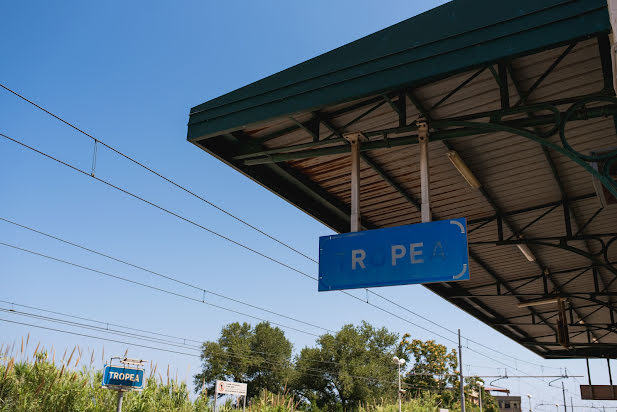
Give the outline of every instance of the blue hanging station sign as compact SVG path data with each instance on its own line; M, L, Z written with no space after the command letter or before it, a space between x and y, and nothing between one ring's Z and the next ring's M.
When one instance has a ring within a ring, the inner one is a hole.
M120 366L106 366L104 370L102 386L107 387L133 389L142 389L144 385L144 370L142 369L129 368Z
M318 291L324 291L387 286L468 280L470 276L469 269L466 218L453 219L381 229L340 234L320 237L319 268Z

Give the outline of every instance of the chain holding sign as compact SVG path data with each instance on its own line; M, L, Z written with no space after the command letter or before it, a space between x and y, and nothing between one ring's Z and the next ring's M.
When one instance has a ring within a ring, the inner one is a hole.
M227 381L216 380L215 384L214 407L214 412L216 412L216 407L217 399L219 394L226 394L239 396L243 396L243 412L246 408L247 383L242 383Z

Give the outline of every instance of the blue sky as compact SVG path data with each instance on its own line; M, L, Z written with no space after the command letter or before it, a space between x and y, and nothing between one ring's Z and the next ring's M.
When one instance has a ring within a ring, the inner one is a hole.
M104 141L313 257L317 256L318 237L332 231L185 141L189 108L196 105L443 3L439 1L336 1L293 2L281 1L173 2L2 2L0 9L4 21L0 29L0 82L32 99ZM429 333L338 293L318 293L314 282L155 209L2 139L0 143L0 216L238 299L335 330L347 323L368 322L423 339L435 338ZM81 269L0 246L0 299L193 339L215 340L222 326L230 322L255 320L104 277ZM97 153L96 175L315 276L317 266L102 148ZM584 361L544 361L418 285L380 289L380 293L439 323L525 361L546 365L543 369L468 344L474 348L530 374L557 374L567 366L569 374L586 375ZM92 163L93 141L0 89L0 131L89 171ZM0 241L199 298L200 293L43 237L0 221ZM9 343L29 333L48 347L63 348L77 344L110 354L123 354L127 346L0 322L1 343ZM149 359L178 371L179 378L198 372L199 365L194 358L132 347L128 355ZM534 402L561 403L561 392L535 380L499 380L515 394L532 394ZM502 374L505 367L470 351L465 351L466 372L488 375ZM209 296L208 301L318 334L323 331ZM285 330L297 350L314 343L314 335ZM592 361L593 383L608 383L605 361ZM432 330L438 328L372 297L371 301ZM2 313L1 318L72 330L78 330ZM571 379L566 382L577 405L578 382Z

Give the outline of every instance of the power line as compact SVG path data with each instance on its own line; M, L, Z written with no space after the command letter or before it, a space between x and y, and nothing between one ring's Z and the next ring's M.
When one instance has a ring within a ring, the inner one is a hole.
M115 189L130 196L193 225L226 240L243 248L302 275L313 280L317 280L317 278L287 264L249 247L224 235L218 233L204 226L178 214L154 203L107 181L92 175L77 167L54 157L7 135L0 133L1 136L21 146L37 153L86 176L90 177ZM346 291L339 291L342 293L400 319L410 324L449 341L454 343L455 341L408 320L376 305L365 301Z
M218 237L260 256L291 270L311 279L316 280L316 278L304 272L244 244L202 225L192 220L152 202L140 196L120 187L115 185L110 182L95 176L75 166L54 157L7 135L0 133L0 136L22 146L82 174L90 177L112 188L151 206L210 233Z
M382 295L376 293L376 292L366 289L371 293L377 296L395 306L420 318L453 334L457 334L457 332L450 329L430 319L407 308ZM532 365L549 369L561 369L554 367L546 366L514 357L496 349L464 336L460 336L464 339L475 344L484 348L518 361Z
M116 343L156 350L171 353L200 358L201 360L201 355L163 348L123 341L97 336L90 335L38 325L30 324L23 322L12 321L7 319L0 318L0 321L58 332L100 340L110 341ZM288 363L278 363L271 361L232 354L226 353L221 356L239 358L251 361L259 361L259 365L253 365L265 369L279 372L282 368L277 368L267 367L262 364L264 362L274 366L289 367ZM351 375L345 375L352 378L366 380L375 383L379 383L391 385L398 385L394 382L384 381L377 378L373 378L365 376ZM416 386L405 383L404 386L408 388L432 391L449 390L453 388L434 388L422 386ZM326 373L332 376L341 376L334 372L320 369L301 367L300 371L317 372ZM64 323L59 319L47 318L49 322ZM321 377L322 375L307 373L307 375L312 376ZM100 332L108 332L102 328ZM74 325L78 328L83 326ZM166 343L158 342L164 344Z
M15 302L11 302L3 300L0 300L0 302L8 305L20 307L43 312L62 316L81 320L90 322L97 323L108 326L113 326L135 331L147 333L164 337L177 339L186 341L190 341L196 343L201 343L202 341L187 338L164 334L126 326L108 322L101 321L80 316L73 315L65 313L28 305L20 304Z
M317 260L258 228L205 198L199 195L180 184L165 176L112 146L105 143L68 121L46 109L40 105L22 95L6 86L0 83L1 87L19 98L35 107L82 134L94 141L96 146L97 142L112 151L176 187L211 206L279 244L315 263L319 263ZM369 289L364 290L371 293L407 312L447 331L455 335L459 334L458 333L407 308ZM484 348L507 357L521 362L540 367L545 367L544 365L520 359L474 340L464 337L463 338ZM287 266L281 262L277 261L275 262L281 264L307 277L307 274ZM357 299L359 299L345 291L340 291ZM318 280L315 277L308 275L309 279ZM559 369L559 368L550 367L546 366L546 368ZM266 256L261 256L274 260ZM224 237L227 241L231 240Z
M178 214L141 197L127 190L113 184L107 181L92 175L77 167L54 157L7 135L0 133L1 136L21 146L37 153L86 176L88 176L117 190L169 214L228 241L269 260L313 280L318 279L298 269L258 251L230 238ZM364 300L346 291L340 291L340 292L380 310L405 322L435 335L452 343L456 343L455 341L392 312L379 306ZM500 361L471 348L469 350L495 362L499 363L509 368L525 373L524 371ZM192 299L198 301L200 300Z
M204 342L190 338L175 336L146 330L117 324L74 315L42 308L3 300L0 300L0 302L5 304L29 309L61 316L104 325L106 327L98 327L104 331L113 331L113 329L109 329L109 326L113 326L124 329L139 332L183 341L184 346L186 341L200 344ZM15 313L26 314L26 312L20 312L13 309L4 309L0 308L0 310ZM274 355L276 354L266 352L251 350L252 353L256 353L264 355ZM319 363L335 364L337 362L320 360ZM199 348L201 346L196 346L188 345L192 347ZM41 316L39 315L33 314L36 316Z
M120 263L146 272L154 275L200 291L206 293L237 303L275 315L332 333L333 331L324 327L283 314L234 298L229 297L193 284L179 280L178 278L163 274L136 264L109 255L84 246L33 228L13 221L0 216L0 220L5 222L61 242Z
M44 108L38 104L13 90L0 83L0 87L4 89L68 126L93 140L95 144L98 143L124 158L148 171L185 192L211 206L230 217L238 221L283 246L304 257L317 263L314 259L286 243L272 236L255 226L240 218L228 211L176 182L169 178L154 170L130 156L111 146L81 129L59 116Z
M319 337L319 335L290 326L285 325L242 312L228 308L185 295L179 293L140 282L107 272L102 271L72 262L47 255L41 253L3 242L0 242L0 245L41 257L82 269L105 276L118 280L172 295L178 297L207 305L241 315L265 322L269 322L275 325L288 329L314 336Z

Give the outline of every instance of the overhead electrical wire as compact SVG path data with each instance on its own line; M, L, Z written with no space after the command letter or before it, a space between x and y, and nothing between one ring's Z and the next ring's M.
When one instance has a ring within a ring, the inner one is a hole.
M67 121L22 95L0 83L0 87L32 105L70 127L119 155L178 188L196 198L204 202L230 217L238 221L263 235L298 254L310 260L314 260L309 256L265 232L221 207L190 190L133 158L132 157L109 145Z
M193 301L254 319L265 322L268 322L281 327L317 337L321 336L320 335L290 326L275 322L242 312L229 308L208 302L189 296L162 288L137 281L121 276L82 265L38 252L0 241L0 245L41 257L61 263L82 269L118 280L154 290L181 298Z
M136 343L123 341L104 337L91 335L44 326L9 320L0 318L0 322L5 322L57 332L94 339L149 349L199 358L201 359L201 355L194 353L190 353L186 352ZM225 353L220 356L247 360L250 362L259 362L259 367L274 371L279 371L284 367L290 367L288 363L275 362L264 359L251 357L228 353ZM353 375L345 375L355 379L360 379L372 382L395 386L398 384L393 381L386 381L365 376ZM402 386L412 389L416 389L432 391L451 390L454 388L435 388L402 383ZM321 369L305 367L300 367L299 370L306 372L317 372L329 374L331 376L340 376L335 372ZM65 324L65 320L48 318L43 320L51 322ZM264 363L274 366L279 366L279 368L268 367L263 365ZM321 377L322 375L307 373L307 375L312 376ZM157 343L170 346L180 346L178 345L170 345L163 342L157 342ZM104 329L100 329L99 332L109 332ZM28 314L15 313L21 315L28 316ZM71 325L77 327L84 327L79 325ZM189 347L184 349L192 350Z
M309 274L267 255L206 227L190 219L178 214L159 205L129 191L98 177L94 176L83 170L73 165L56 158L44 152L6 135L0 132L0 136L21 146L37 153L66 167L81 174L92 178L106 185L173 216L226 240L262 257L311 279L317 281L317 278ZM456 343L455 341L422 326L406 319L374 304L366 301L346 291L340 291L340 292L398 318L406 322L451 342Z
M0 220L5 222L61 242L123 264L171 281L194 289L209 294L240 304L278 316L332 333L333 331L324 327L283 314L234 298L221 294L187 282L180 280L176 277L173 277L129 262L109 255L59 237L13 221L0 216Z
M200 344L204 342L202 341L190 338L175 336L146 330L93 319L74 315L42 308L29 305L19 304L19 303L0 300L0 302L11 306L11 308L0 308L0 311L3 311L13 313L26 314L26 312L21 312L14 309L14 307L19 307L73 319L99 324L102 325L98 327L91 325L86 325L97 328L103 331L110 331L126 333L126 331L110 329L109 326L115 327L131 331L169 338L178 340L183 342L184 345L199 349L202 346L188 345L185 342L191 342ZM276 354L260 351L252 350L249 352L264 355L276 355ZM336 362L320 360L316 362L328 364L336 364ZM76 325L76 322L66 321ZM34 316L41 316L37 314L30 314ZM175 344L180 342L170 342ZM44 318L51 319L49 317ZM131 333L137 336L139 335ZM154 338L154 336L148 338Z
M193 221L129 191L91 174L73 165L52 156L51 155L4 134L0 132L0 136L21 146L37 153L66 167L81 174L92 178L106 185L171 215L228 241L269 260L313 280L317 280L317 278L311 275L243 244ZM457 342L438 333L379 306L364 300L346 291L340 291L340 292L405 322L428 332L456 345ZM466 348L479 355L498 363L511 369L517 370L522 373L526 372L471 348ZM4 244L6 246L12 247L32 253L31 251L10 245ZM201 302L199 299L190 298L190 299ZM181 295L174 292L167 292L172 294ZM39 254L35 251L34 254Z
M14 95L30 104L91 139L146 170L194 197L202 201L281 245L315 263L319 262L306 254L260 229L192 191L149 167L130 156L102 141L22 95L6 86L0 83L1 87ZM202 226L202 228L222 238L260 255L265 258L271 260L313 280L317 279L284 263L259 252L209 229ZM420 318L453 334L457 333L389 299L367 288L366 291ZM155 205L139 197L112 185L108 182L99 179L73 166L67 164L37 150L33 149L38 152L80 172L88 175L130 195L185 220L187 220L161 207ZM557 369L521 359L517 358L477 341L464 337L468 341L509 358L525 363L536 366ZM365 301L345 291L340 291L364 303ZM1 136L14 140L7 136L3 135ZM24 144L16 141L15 143ZM418 325L414 324L414 326L421 327ZM444 337L438 334L436 336ZM453 340L448 341L456 343ZM188 222L195 224L191 221Z
M111 330L107 328L93 326L35 314L17 311L13 309L0 308L0 311L15 315L30 317L50 322L106 333L120 335L125 337L139 339L143 340L143 335ZM91 338L110 341L129 345L197 357L201 357L199 355L140 344L136 344L129 342L122 342L112 339L60 330L47 327L0 319L2 321L76 335ZM263 365L264 362L273 366L288 367L290 363L284 362L277 362L265 359L241 355L234 353L223 353L221 356L259 362L259 366L265 369L272 370L281 370L268 367ZM193 350L201 350L202 347L176 343L148 338L147 340L153 343ZM435 391L446 390L450 390L453 388L437 388L414 385L403 383L403 386L412 389ZM327 373L333 376L338 376L338 374L329 370L306 367L298 368L305 372L314 372ZM351 377L379 383L395 384L391 382L380 381L379 379L362 376L348 375ZM122 326L124 328L137 330L154 335L172 336L169 335ZM59 313L38 308L14 303L10 303L13 305L27 307L45 312ZM320 363L337 364L338 362L318 360L311 363ZM255 353L265 355L278 355L270 353L250 350L250 353ZM63 316L72 317L80 319L85 319L72 315L58 313ZM199 342L188 338L174 337L182 340ZM105 324L110 324L102 321L89 320L89 321ZM473 374L467 377L482 377L481 375ZM309 376L322 376L308 373ZM555 389L560 389L552 386L550 386Z
M143 163L117 149L86 132L72 123L57 115L5 85L0 82L0 87L35 107L82 134L135 164L185 192L211 206L279 244L315 263L319 263L317 260L293 247L287 243L280 240L219 206L200 195L149 167ZM458 333L407 308L369 289L364 289L368 292L422 319L455 335L459 334ZM507 357L513 359L536 366L545 367L545 366L537 363L519 359L482 343L471 339L467 337L462 337L470 342ZM315 277L309 276L312 279L317 280ZM347 294L355 298L352 294ZM546 368L559 369L550 367Z

